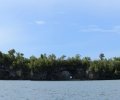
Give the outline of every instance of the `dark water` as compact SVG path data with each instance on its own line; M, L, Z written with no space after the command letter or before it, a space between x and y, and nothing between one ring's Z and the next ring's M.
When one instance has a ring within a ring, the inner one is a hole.
M118 80L113 81L113 80L111 81L0 81L0 100L120 100L120 81Z

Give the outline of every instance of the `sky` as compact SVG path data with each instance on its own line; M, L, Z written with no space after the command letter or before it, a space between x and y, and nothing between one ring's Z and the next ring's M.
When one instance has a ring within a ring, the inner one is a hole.
M120 45L119 47L120 39L120 0L0 0L0 51L7 53L7 51L14 48L17 52L23 52L25 57L29 57L33 55L38 56L38 58L41 53L51 54L53 53L58 56L64 55L69 56L74 56L75 54L79 54L83 57L88 56L94 59L94 58L98 58L100 53L104 53L106 57L111 57L120 56Z

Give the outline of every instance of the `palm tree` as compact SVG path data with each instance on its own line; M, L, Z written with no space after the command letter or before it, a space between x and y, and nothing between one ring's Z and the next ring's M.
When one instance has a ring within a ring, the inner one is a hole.
M99 56L100 59L103 60L105 56L104 57L104 53L101 53Z

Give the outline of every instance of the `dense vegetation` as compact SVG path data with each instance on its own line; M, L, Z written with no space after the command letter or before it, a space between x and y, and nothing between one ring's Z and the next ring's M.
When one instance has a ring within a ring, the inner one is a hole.
M10 79L14 80L18 79L25 80L71 80L93 80L112 79L120 79L120 57L116 57L108 59L106 59L103 53L100 54L98 60L91 60L91 58L90 57L86 57L82 58L78 55L71 57L66 58L64 55L58 58L53 54L47 56L46 54L41 54L40 57L31 56L30 58L25 58L23 54L21 53L17 53L14 49L10 49L7 54L0 52L0 79L6 80Z

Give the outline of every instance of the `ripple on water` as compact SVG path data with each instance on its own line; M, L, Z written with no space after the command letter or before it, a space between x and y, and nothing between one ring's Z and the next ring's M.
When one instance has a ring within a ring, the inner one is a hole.
M120 81L78 81L70 82L72 81L60 82L61 81L57 82L58 81L54 82L55 81L51 82L47 81L43 82L39 81L41 82L22 81L18 82L19 81L0 81L0 100L119 100L120 94Z

